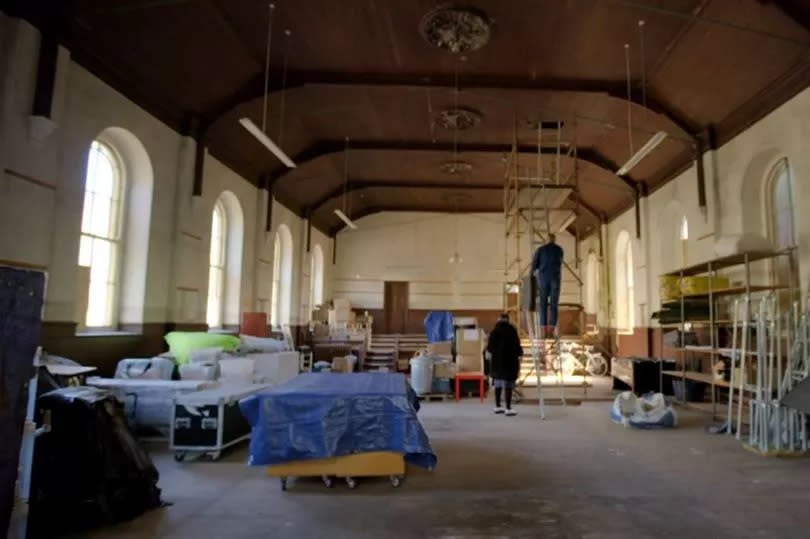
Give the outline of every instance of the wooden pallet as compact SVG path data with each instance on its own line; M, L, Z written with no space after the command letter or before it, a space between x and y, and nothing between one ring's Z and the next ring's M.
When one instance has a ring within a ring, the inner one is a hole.
M450 394L433 393L429 394L418 395L419 400L424 400L429 402L434 401L446 401L450 400L454 398L454 396Z

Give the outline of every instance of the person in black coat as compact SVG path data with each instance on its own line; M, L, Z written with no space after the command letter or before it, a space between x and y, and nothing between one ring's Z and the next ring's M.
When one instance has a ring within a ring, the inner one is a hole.
M507 314L501 314L498 321L489 336L487 347L487 352L491 359L490 374L494 380L496 407L493 413L511 416L517 415L511 408L512 393L520 371L520 358L523 354L518 333L514 326L510 324ZM506 409L501 407L501 394L505 392L505 399Z

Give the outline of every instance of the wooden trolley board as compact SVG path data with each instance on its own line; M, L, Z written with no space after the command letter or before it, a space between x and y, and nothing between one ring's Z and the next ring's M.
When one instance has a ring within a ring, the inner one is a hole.
M394 452L368 452L338 457L322 459L297 461L269 466L267 472L269 476L281 478L282 482L282 489L286 489L286 478L291 477L322 477L327 486L331 486L330 477L346 478L351 489L355 486L354 478L361 477L370 477L389 476L393 485L398 487L401 477L405 472L405 462L402 454Z

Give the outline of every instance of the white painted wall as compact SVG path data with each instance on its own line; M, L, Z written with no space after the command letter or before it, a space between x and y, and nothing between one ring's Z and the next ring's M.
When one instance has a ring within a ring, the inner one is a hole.
M697 198L697 174L694 166L649 196L642 204L642 239L633 243L636 271L636 326L650 325L649 315L660 307L658 275L681 267L678 239L679 214L687 216L689 227L688 264L714 259L714 240L724 234L755 233L766 236L764 186L771 170L781 158L788 158L793 178L801 282L804 290L810 277L810 222L803 210L810 206L810 128L810 89L806 89L717 150L706 154L707 208L705 213L699 210ZM632 208L614 220L607 226L608 262L612 272L615 267L615 242L619 233L625 229L635 238L635 218ZM752 279L756 284L767 279L766 266L760 265L754 268ZM742 279L738 270L729 274L732 279ZM615 323L615 307L610 312L611 324ZM611 282L615 282L615 275L611 273Z
M511 262L517 255L518 248L515 238L506 241L503 215L497 214L444 214L413 212L385 212L357 220L358 230L343 229L337 236L337 263L334 275L333 296L349 298L359 308L378 309L383 307L384 281L409 281L409 306L413 309L503 309L503 301L505 257ZM570 273L564 270L562 301L579 302L579 293ZM573 237L559 233L557 242L564 248L566 261L574 268L575 251ZM528 265L531 259L530 246L524 233L520 247L521 267ZM451 265L448 260L457 249L464 262ZM509 276L513 280L516 269L512 268Z
M239 299L237 304L226 309L225 324L238 324L240 311L258 309L260 298L269 296L273 233L282 222L290 228L293 238L293 285L290 291L292 323L300 322L299 310L304 221L274 201L271 232L265 231L268 192L260 190L212 157L206 156L202 197L192 196L195 143L169 128L75 63L66 49L60 49L52 116L58 127L42 141L30 138L27 130L33 100L39 45L39 32L26 22L0 15L0 172L0 260L45 266L48 271L48 291L46 301L46 320L75 321L77 259L87 154L92 140L107 128L116 127L132 134L143 146L151 162L153 174L152 218L143 220L148 228L148 253L143 317L127 312L127 321L205 323L211 220L214 202L225 190L233 194L242 212L244 223L239 284L225 283ZM331 241L316 231L312 237L324 248L327 290L330 285Z

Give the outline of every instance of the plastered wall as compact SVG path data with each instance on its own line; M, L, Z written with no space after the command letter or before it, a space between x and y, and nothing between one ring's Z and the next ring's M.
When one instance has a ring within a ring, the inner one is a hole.
M0 166L0 261L44 268L49 272L45 314L46 322L71 323L76 322L77 264L87 153L94 138L112 126L132 135L144 147L154 177L150 219L141 225L148 227L147 273L142 315L131 315L143 324L158 323L204 324L205 320L211 221L214 202L225 191L243 224L240 265L235 273L229 268L231 295L236 299L225 307L225 325L238 325L240 312L267 306L272 275L273 238L280 224L288 226L292 237L292 269L289 289L290 323L303 321L302 289L309 289L309 259L305 247L306 222L277 202L273 203L271 231L265 231L268 193L259 189L208 154L205 159L202 196L192 196L195 148L195 140L179 135L70 59L70 51L60 48L52 112L53 130L33 137L29 117L32 108L39 48L39 32L26 22L0 15ZM331 287L331 239L313 229L312 244L319 243L325 254L325 288Z
M412 212L387 212L358 219L358 230L343 230L337 237L337 263L334 273L334 296L349 298L358 308L382 309L384 281L409 281L409 308L421 310L503 309L504 267L509 267L509 279L514 279L517 267L511 263L518 257L518 242L514 237L506 239L503 215L497 214L443 214ZM561 301L579 303L579 289L570 272L564 270ZM574 238L562 232L556 240L564 249L566 262L575 269ZM529 241L524 232L520 242L519 254L522 267L529 265L531 257ZM457 251L463 262L450 264L449 259Z
M792 176L800 276L802 286L805 290L810 276L810 220L805 209L810 207L810 99L810 90L806 89L726 144L705 156L707 191L707 205L704 211L699 207L696 168L692 167L642 201L642 239L636 239L635 216L632 208L607 225L608 266L615 269L616 242L621 231L628 231L633 238L636 299L636 326L652 326L649 315L660 307L658 276L665 271L672 271L682 266L678 230L683 215L688 219L688 265L715 258L714 241L723 235L751 233L767 236L766 213L766 180L780 159L787 158ZM752 280L756 284L767 279L767 270L760 265L753 271ZM610 323L615 326L615 308L610 308ZM731 279L742 279L742 274L732 272ZM610 273L611 283L615 282L615 273Z

